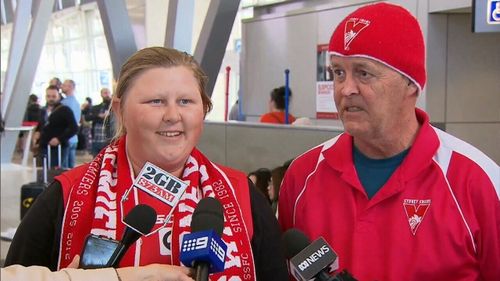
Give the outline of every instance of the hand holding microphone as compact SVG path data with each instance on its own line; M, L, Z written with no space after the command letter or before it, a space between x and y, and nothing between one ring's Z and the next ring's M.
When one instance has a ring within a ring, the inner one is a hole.
M85 269L90 269L108 267L117 267L123 256L131 245L144 234L149 232L153 226L156 220L156 212L150 206L144 205L137 205L128 213L124 219L124 221L127 225L122 238L121 241L118 241L104 237L91 234L86 238L85 245L82 252L79 267Z
M155 224L157 215L155 210L151 207L147 205L141 204L136 206L128 213L124 219L125 224L127 225L119 245L108 262L108 266L114 267L118 267L119 263L130 246L134 243L143 235L149 233Z

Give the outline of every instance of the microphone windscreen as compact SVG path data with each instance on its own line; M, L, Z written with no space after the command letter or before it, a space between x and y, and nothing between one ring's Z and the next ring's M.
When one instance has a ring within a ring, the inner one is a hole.
M307 236L302 232L297 229L293 228L286 231L283 235L282 239L284 246L287 259L291 259L308 246L312 243Z
M221 204L217 199L211 197L207 197L200 200L193 213L191 224L191 230L194 234L194 232L209 230L214 230L219 236L223 236L222 235L224 224L223 208Z
M143 204L139 204L134 207L124 218L124 222L130 227L144 235L149 233L153 227L156 221L157 217L156 211L148 205Z

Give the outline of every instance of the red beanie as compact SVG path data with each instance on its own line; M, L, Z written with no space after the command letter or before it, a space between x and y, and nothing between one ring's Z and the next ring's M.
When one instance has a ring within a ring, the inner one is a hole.
M426 81L425 56L425 49L423 37L419 24L416 18L405 9L396 5L385 3L379 3L361 7L346 17L336 28L330 40L329 49L332 55L352 57L364 57L378 61L388 66L404 75L410 79L422 90Z

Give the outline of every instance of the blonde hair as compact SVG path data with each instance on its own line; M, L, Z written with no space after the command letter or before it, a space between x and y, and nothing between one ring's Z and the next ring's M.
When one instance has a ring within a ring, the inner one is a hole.
M202 100L204 113L205 115L212 110L212 103L206 92L206 87L208 78L196 60L190 55L185 52L181 52L175 49L160 47L148 47L140 50L133 54L123 65L121 69L113 96L113 99L117 98L121 100L119 110L123 110L123 105L129 90L137 77L146 71L155 68L168 68L172 67L183 66L193 71L194 76L197 80ZM116 140L127 133L122 120L118 119L116 131L113 140Z

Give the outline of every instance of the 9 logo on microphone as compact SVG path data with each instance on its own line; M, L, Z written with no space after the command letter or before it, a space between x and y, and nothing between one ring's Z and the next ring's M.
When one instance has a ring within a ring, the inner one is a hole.
M183 246L182 251L190 251L202 249L206 248L208 245L208 243L209 237L202 237L198 238L186 240L183 241Z
M181 248L180 259L183 264L187 266L191 266L198 261L203 261L210 264L210 273L219 272L224 270L225 259L226 255L227 246L217 234L212 229L207 231L200 231L184 235L184 236Z

